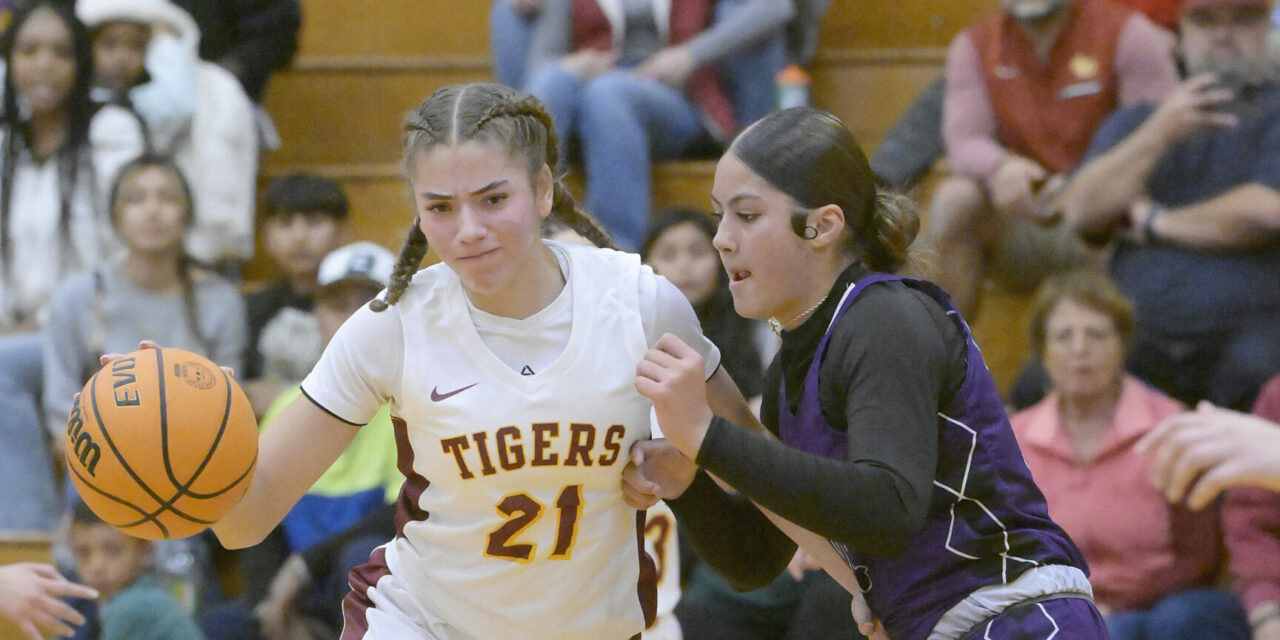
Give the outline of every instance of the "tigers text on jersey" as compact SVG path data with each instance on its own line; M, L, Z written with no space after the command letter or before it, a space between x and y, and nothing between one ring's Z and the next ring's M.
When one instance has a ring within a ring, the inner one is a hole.
M634 389L635 369L655 334L675 332L705 355L709 374L718 366L718 351L700 336L696 316L679 297L688 313L661 311L678 291L627 253L550 244L563 266L573 323L560 354L534 375L523 375L495 355L475 328L459 278L443 264L419 272L398 304L379 314L362 308L339 332L302 388L311 400L340 419L360 425L381 402L391 401L401 469L407 476L396 519L399 535L353 576L353 587L383 614L397 608L430 638L629 638L641 631L655 599L652 566L643 550L643 519L623 501L620 475L633 442L649 437L649 402ZM366 622L345 605L348 629ZM652 318L667 319L653 327Z

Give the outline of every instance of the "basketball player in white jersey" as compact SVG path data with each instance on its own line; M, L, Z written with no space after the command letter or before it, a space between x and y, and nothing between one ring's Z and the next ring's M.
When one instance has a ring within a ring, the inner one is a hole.
M668 332L695 346L707 361L708 399L718 412L748 420L744 399L718 365L720 353L701 334L696 316L679 290L626 253L543 241L538 235L542 220L552 216L599 244L610 244L606 235L580 211L551 169L557 162L557 142L550 118L537 100L495 84L475 84L442 88L407 116L405 123L405 166L418 214L386 294L348 319L302 386L303 393L262 437L256 474L241 503L213 529L227 547L245 547L261 540L384 403L391 403L405 487L398 501L397 537L375 551L369 564L353 572L342 640L424 638L433 640L531 638L626 640L638 636L654 614L654 566L643 550L645 513L625 504L620 478L632 443L650 436L650 403L634 388L635 366L660 336ZM443 263L415 273L430 244Z

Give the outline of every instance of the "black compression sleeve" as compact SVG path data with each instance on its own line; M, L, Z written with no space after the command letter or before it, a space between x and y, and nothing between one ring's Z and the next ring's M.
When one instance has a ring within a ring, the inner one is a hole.
M667 501L680 523L681 530L702 559L736 589L743 591L758 588L768 584L785 569L796 549L795 544L779 530L753 505L743 498L727 493L705 473L699 471L693 483L679 499Z
M937 414L942 396L951 391L956 364L963 366L963 338L937 305L906 291L869 291L839 320L822 369L824 396L824 414L849 434L848 459L836 460L810 454L718 419L713 421L698 456L698 463L762 506L815 533L849 544L860 551L881 555L898 554L922 524L929 504L937 456Z

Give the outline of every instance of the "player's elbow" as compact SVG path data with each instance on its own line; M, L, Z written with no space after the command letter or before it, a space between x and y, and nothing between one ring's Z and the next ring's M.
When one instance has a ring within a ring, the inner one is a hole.
M224 548L229 549L242 549L258 545L265 540L270 531L261 531L247 530L243 528L224 527L214 526L213 531Z

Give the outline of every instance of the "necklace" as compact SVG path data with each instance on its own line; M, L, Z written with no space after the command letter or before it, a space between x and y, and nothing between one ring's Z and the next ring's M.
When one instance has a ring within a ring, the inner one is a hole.
M829 295L823 295L823 298L810 307L800 312L784 322L780 322L776 318L771 317L767 320L772 332L776 335L780 335L785 326L795 326L795 323L805 318L814 312L819 306L825 302Z

